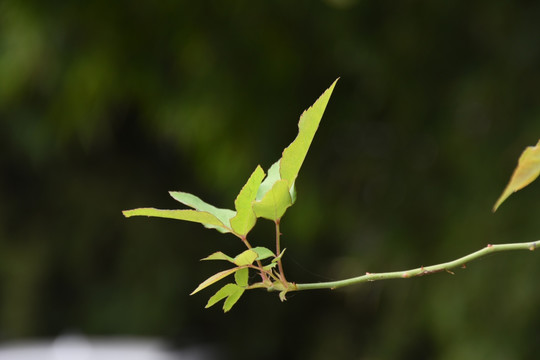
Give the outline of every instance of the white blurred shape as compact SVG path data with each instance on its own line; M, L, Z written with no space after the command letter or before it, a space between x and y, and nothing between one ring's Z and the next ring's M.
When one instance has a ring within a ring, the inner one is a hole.
M33 341L4 344L0 345L0 360L124 360L203 360L216 359L215 352L203 347L195 347L180 351L167 351L162 341L149 338L87 338L77 335L63 335L52 341Z

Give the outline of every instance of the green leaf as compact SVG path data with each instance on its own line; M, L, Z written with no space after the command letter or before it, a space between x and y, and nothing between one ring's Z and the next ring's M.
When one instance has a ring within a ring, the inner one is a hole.
M286 250L286 249L287 248L283 249L279 255L272 260L272 262L276 262L277 263L283 256Z
M243 294L245 290L245 288L238 286L234 289L236 290L230 294L226 299L224 303L223 308L224 312L228 312L236 303L240 298Z
M211 214L215 216L225 227L229 229L231 228L230 219L236 215L235 211L228 209L224 209L218 208L205 202L196 196L192 194L183 192L176 192L172 191L168 193L176 200L187 206L194 208L196 210L206 212Z
M270 270L279 264L276 262L271 262L271 263L265 266L263 266L263 270L267 270L266 271Z
M248 268L244 268L239 270L234 273L235 279L236 284L242 287L244 287L248 286L249 270Z
M338 80L337 78L332 85L321 95L311 107L304 111L300 118L298 126L300 131L294 141L284 150L280 164L280 178L286 180L292 186L297 176L311 144L336 83Z
M252 202L255 200L257 193L265 174L261 167L257 165L257 167L248 180L238 195L235 201L235 206L237 213L230 221L232 228L237 235L245 236L252 229L256 221L256 217L252 208Z
M224 260L234 263L234 259L223 253L224 252L218 251L220 252L216 252L200 260Z
M261 217L275 221L279 220L283 215L288 207L292 206L292 200L290 195L288 181L286 180L278 180L273 186L271 190L267 192L261 201L257 201L253 203L253 208L257 217Z
M264 180L260 185L256 196L256 200L259 201L263 199L267 192L271 190L274 185L277 181L281 180L280 176L279 167L280 160L278 160L269 168L267 177Z
M237 267L235 268L230 269L223 271L222 271L213 275L199 285L190 295L193 295L198 292L207 287L220 280L237 271L243 267Z
M497 201L493 208L494 213L502 203L512 194L528 185L538 177L540 173L540 140L535 146L530 146L525 149L519 159L518 163L508 184L502 194Z
M221 300L227 298L224 304L223 308L225 312L229 311L232 307L238 300L241 296L245 290L244 288L239 286L235 284L229 283L231 284L227 284L223 287L211 297L205 307L208 308L212 306Z
M210 213L204 211L188 210L166 210L151 208L140 208L136 209L123 211L124 217L140 216L144 216L165 218L188 221L200 223L209 228L214 228L221 232L231 232L217 217Z
M258 256L256 259L257 260L263 260L271 257L275 257L275 255L270 249L263 247L256 247L251 249L256 252Z
M246 250L240 254L235 257L234 262L236 265L241 266L251 265L255 260L258 256L256 252L252 250Z

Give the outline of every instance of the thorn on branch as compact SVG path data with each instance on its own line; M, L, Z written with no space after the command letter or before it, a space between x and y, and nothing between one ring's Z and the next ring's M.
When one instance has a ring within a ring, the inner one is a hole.
M446 272L452 275L455 275L455 273L448 269L445 269Z
M466 264L464 264L460 267L463 269L466 269L467 268Z
M487 248L490 248L494 246L491 244L487 244Z

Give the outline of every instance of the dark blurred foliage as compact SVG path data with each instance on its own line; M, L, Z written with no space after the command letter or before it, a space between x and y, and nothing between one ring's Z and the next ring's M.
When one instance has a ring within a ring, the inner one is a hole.
M524 146L535 144L540 135L540 1L433 1L345 0L252 2L242 1L0 1L0 339L53 336L72 329L90 335L132 334L163 337L178 345L209 344L218 347L224 358L371 359L532 359L540 350L540 258L534 253L504 253L474 263L454 274L368 284L340 290L293 294L285 304L263 291L247 293L230 313L224 315L219 308L203 309L211 290L189 297L192 288L222 266L197 261L217 249L233 254L242 250L240 241L194 224L147 218L123 219L120 210L143 206L177 207L167 190L189 191L220 207L232 207L236 194L258 162L267 169L296 135L298 116L340 75L339 81L297 183L298 201L282 221L287 277L302 283L343 278L370 272L405 269L450 260L492 243L531 241L540 237L540 185L534 184L508 200L495 215L489 210L504 187ZM260 222L251 238L252 243L270 246L273 236L271 224Z

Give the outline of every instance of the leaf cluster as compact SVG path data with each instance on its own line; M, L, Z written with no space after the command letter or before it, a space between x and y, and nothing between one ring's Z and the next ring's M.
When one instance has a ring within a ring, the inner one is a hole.
M294 284L286 281L281 263L282 252L279 243L279 224L287 209L296 202L295 182L321 120L337 80L316 100L314 104L302 113L298 125L298 135L288 147L283 150L282 157L269 168L266 174L259 164L248 179L234 201L234 210L218 208L189 193L174 191L169 192L172 198L191 209L159 209L147 207L123 211L125 217L140 216L157 217L196 222L222 233L231 233L243 242L247 249L233 258L218 251L202 260L224 260L235 266L215 274L200 284L192 293L193 294L233 274L235 282L227 284L211 297L207 305L207 308L224 299L224 311L228 311L238 300L246 289L266 287L273 290L280 289L280 297L283 301L287 291L294 288ZM270 220L276 224L276 251L261 247L252 247L247 237L259 218ZM259 283L249 284L249 269L259 272L261 279ZM271 259L265 266L261 261Z

